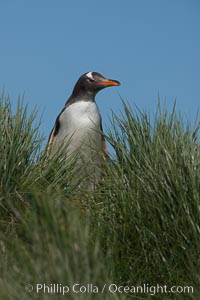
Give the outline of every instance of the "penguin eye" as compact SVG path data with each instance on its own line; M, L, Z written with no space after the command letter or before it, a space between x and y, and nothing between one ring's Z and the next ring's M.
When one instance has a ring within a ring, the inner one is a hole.
M88 78L91 83L95 81L93 78Z

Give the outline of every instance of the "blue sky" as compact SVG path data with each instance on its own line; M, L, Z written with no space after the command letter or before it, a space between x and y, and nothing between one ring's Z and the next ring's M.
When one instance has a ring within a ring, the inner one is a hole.
M188 120L193 122L200 105L200 0L103 0L99 1L89 0L62 0L56 1L48 0L36 1L18 0L0 0L0 92L4 89L5 93L10 95L13 105L16 103L18 95L25 95L25 101L31 108L36 105L41 113L44 112L41 130L47 137L57 116L69 96L76 81L80 75L88 71L97 71L110 78L120 80L121 86L106 89L99 93L96 100L102 114L104 127L109 124L108 116L111 115L111 110L118 114L121 108L120 97L143 110L154 113L157 102L158 95L170 110L176 97L177 101L177 108Z

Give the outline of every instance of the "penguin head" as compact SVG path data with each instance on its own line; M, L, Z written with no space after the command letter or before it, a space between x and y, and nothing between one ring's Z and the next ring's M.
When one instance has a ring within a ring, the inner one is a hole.
M85 94L89 94L94 96L101 90L107 87L120 85L120 83L119 81L106 78L100 74L96 72L87 72L80 77L75 86L73 91L72 95Z

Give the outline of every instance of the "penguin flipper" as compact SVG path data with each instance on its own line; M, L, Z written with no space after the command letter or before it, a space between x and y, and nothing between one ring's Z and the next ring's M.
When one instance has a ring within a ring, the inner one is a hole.
M49 136L49 138L47 144L47 157L49 156L51 152L55 142L56 137L59 131L60 125L60 120L59 122L60 113L56 120L54 127L53 127Z
M102 150L105 156L107 156L108 152L106 141L104 136L102 133L101 138L101 142Z

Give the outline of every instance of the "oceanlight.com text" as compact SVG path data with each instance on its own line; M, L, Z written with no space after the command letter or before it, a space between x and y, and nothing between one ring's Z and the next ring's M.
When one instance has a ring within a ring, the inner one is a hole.
M101 293L114 294L116 293L121 294L147 294L151 295L162 294L193 294L194 290L193 286L187 285L189 286L170 286L157 284L155 285L151 285L147 283L140 285L118 285L114 283L99 285L91 284L93 283L83 284L75 283L71 286L58 283L53 283L49 284L43 283L38 283L34 285L30 284L25 285L25 289L28 293L47 294L55 294L66 295L71 293L78 294L88 294L86 293L93 294Z

